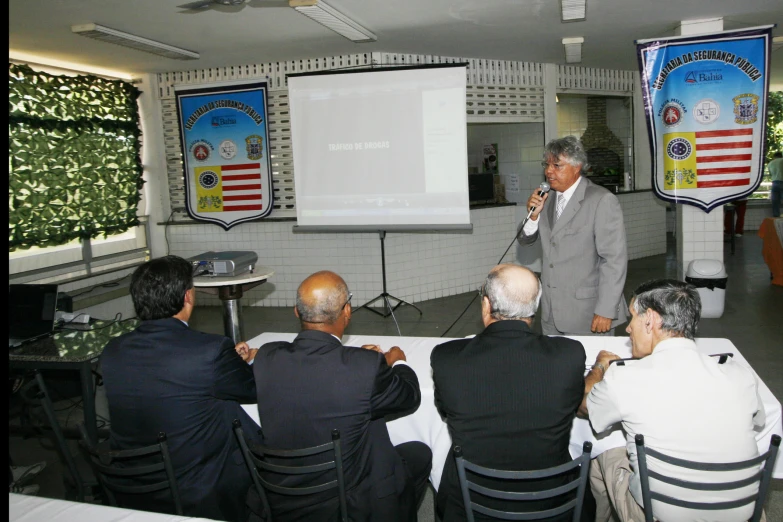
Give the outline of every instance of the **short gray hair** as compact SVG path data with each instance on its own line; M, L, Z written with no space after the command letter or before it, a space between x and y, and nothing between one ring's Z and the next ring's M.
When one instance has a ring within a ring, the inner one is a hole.
M589 169L588 156L581 142L574 136L567 136L562 138L552 140L546 145L543 157L545 161L549 158L558 158L563 157L563 159L573 166L581 166L580 174L585 172Z
M635 312L640 315L651 309L660 315L662 319L662 330L674 336L687 338L692 340L696 337L702 307L699 293L693 285L681 281L669 279L660 279L647 282L637 287L633 294L632 301L632 306Z
M535 296L529 291L522 291L507 284L507 278L502 276L502 270L494 270L489 273L482 287L482 294L489 299L491 318L498 320L510 319L515 320L533 317L538 309L542 293L542 285L536 276L536 283Z
M338 319L343 308L347 303L349 292L347 285L343 282L337 284L327 295L318 302L306 303L300 290L297 291L296 300L296 308L299 314L299 320L310 323L317 323L332 324Z

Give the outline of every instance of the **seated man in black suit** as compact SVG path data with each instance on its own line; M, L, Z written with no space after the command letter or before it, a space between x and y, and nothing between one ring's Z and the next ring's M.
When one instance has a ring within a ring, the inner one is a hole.
M488 275L482 288L481 312L485 330L473 338L455 340L436 346L431 355L436 405L448 426L454 445L461 445L466 460L491 468L513 470L534 470L552 467L571 461L568 449L571 425L583 396L585 354L581 343L564 337L548 337L532 332L531 327L542 294L540 282L532 272L521 266L506 264L495 267ZM436 510L443 521L466 520L455 463L450 455L445 465L436 500ZM485 505L506 511L533 511L546 509L566 501L561 498L539 502L495 502L473 498ZM557 477L553 482L538 482L535 489L543 489L564 483L567 477ZM508 484L495 484L496 489L506 489ZM570 511L562 519L571 520Z
M165 431L185 515L224 520L245 520L248 515L246 496L252 481L232 429L232 420L240 419L250 437L254 437L259 429L241 407L239 403L253 403L256 397L252 369L237 353L248 349L244 342L236 346L226 336L203 333L190 329L187 323L195 305L195 290L193 286L193 268L189 262L175 255L152 260L139 267L132 275L130 292L138 318L142 321L135 331L113 339L106 347L100 358L111 420L111 448L120 450L137 448L155 443L159 432ZM169 490L151 494L129 496L119 500L123 506L153 511L172 511Z
M275 448L290 449L314 446L331 441L331 430L338 429L341 435L347 495L347 508L351 520L393 521L416 520L417 506L423 496L431 466L432 451L422 442L409 442L393 447L384 420L385 415L412 413L419 407L421 396L417 376L405 362L405 355L399 347L393 347L384 355L376 345L366 345L361 348L343 346L340 339L351 318L350 294L344 280L335 273L324 271L309 276L298 288L295 315L300 319L302 330L293 342L272 342L261 347L255 356L254 371L258 393L258 406L264 444ZM338 519L338 504L333 491L313 498L273 496L269 498L275 521L301 520L314 522ZM287 486L304 486L334 480L334 471L325 477L288 482ZM260 499L251 500L252 520L263 519ZM280 476L269 475L270 482L280 482Z

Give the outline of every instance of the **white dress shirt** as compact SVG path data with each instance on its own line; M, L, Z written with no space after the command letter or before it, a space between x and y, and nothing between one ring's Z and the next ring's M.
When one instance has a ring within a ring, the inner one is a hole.
M753 426L763 426L765 421L763 404L758 397L757 382L751 370L730 359L721 365L716 358L699 353L693 340L672 337L657 344L652 354L639 360L627 361L624 366L610 365L603 380L595 384L587 398L588 419L597 434L620 421L627 438L627 451L634 474L630 479L629 490L640 506L642 501L635 435L644 434L646 446L676 458L702 462L735 462L749 459L759 455ZM748 520L752 512L753 504L719 513L688 510L654 501L653 510L657 518L669 522L688 522L699 520L735 522ZM751 486L727 491L696 491L683 489L650 479L652 489L660 493L697 502L712 502L733 500L749 496L757 489ZM740 480L753 474L753 469L719 473L687 470L647 457L648 469L684 480L697 482Z

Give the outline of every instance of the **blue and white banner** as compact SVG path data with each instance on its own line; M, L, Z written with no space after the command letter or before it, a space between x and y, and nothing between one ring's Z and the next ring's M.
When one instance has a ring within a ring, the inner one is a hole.
M267 123L267 86L264 81L250 84L233 83L177 87L175 91L180 131L185 181L187 211L192 218L217 224L227 230L237 224L266 216L271 212L273 203L272 174Z
M763 172L769 65L773 25L711 34L636 41L640 69L646 118L652 154L652 184L655 194L661 199L700 207L707 212L730 201L745 197L759 186Z

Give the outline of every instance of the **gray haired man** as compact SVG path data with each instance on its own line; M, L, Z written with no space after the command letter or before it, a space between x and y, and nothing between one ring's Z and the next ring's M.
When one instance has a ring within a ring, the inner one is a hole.
M588 168L587 155L581 143L573 135L548 142L542 163L545 175L556 197L534 191L527 203L527 208L534 208L530 219L519 232L519 242L524 245L534 243L540 239L543 253L541 278L543 285L541 322L543 333L549 335L577 335L612 334L615 326L626 321L625 302L622 295L627 271L627 250L623 214L617 197L606 189L592 182L582 174Z
M475 337L450 341L435 347L431 354L436 406L447 424L454 445L461 445L466 460L497 469L543 469L572 461L568 449L571 426L583 394L585 353L580 342L563 337L548 337L534 332L531 327L542 294L541 285L534 273L520 265L503 264L492 269L482 286L481 315L485 329ZM451 522L465 519L454 458L446 461L436 500L436 509L441 519ZM548 499L537 503L525 503L529 510L547 509L559 504ZM519 503L510 501L488 505L496 509L519 510ZM559 477L548 485L555 487L562 484L568 477ZM567 513L551 520L571 520L571 513Z
M627 436L627 447L608 450L592 460L591 486L597 505L596 521L621 520L644 521L634 436L643 434L649 447L677 458L703 462L730 462L746 460L759 455L753 426L764 426L764 409L757 393L757 382L751 369L730 359L722 365L717 358L700 353L694 341L701 312L700 298L694 286L675 280L654 280L641 285L635 290L629 307L632 318L626 330L630 335L634 360L619 366L610 362L620 357L607 351L601 351L592 369L585 379L585 395L578 414L589 418L593 428L598 434L620 421ZM749 520L754 504L722 512L706 512L681 508L653 501L653 511L657 519L671 521L709 520L730 522ZM729 491L707 492L684 490L651 479L651 488L665 495L683 498L683 492L691 494L690 501L708 502L737 500L754 494L753 485ZM676 468L651 458L648 462L648 470L694 482L707 481L702 472ZM722 479L728 481L744 479L753 474L753 470L726 472Z

